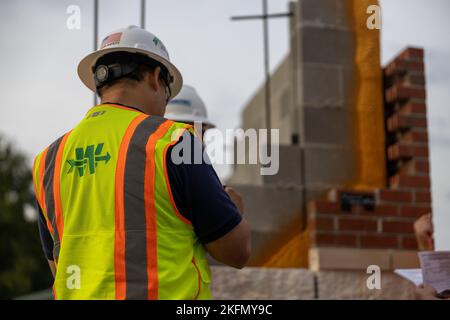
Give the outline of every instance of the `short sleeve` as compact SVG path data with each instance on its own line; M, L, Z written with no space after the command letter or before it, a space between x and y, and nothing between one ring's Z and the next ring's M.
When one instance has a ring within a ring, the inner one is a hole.
M212 165L207 161L201 161L201 163L195 163L194 154L194 149L205 151L199 139L195 137L191 134L185 133L177 144L183 142L183 139L190 139L191 153L191 159L190 163L185 163L175 164L172 160L169 152L166 158L167 164L167 171L174 200L178 210L184 217L192 223L194 230L201 242L205 244L217 240L229 232L241 222L242 218L237 208L224 189ZM167 151L172 152L174 145Z

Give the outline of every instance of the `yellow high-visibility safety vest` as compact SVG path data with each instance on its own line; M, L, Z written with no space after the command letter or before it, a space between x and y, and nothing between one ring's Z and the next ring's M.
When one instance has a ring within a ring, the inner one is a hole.
M75 128L57 140L36 157L33 170L35 192L54 242L53 254L57 268L53 289L56 299L210 299L210 272L205 249L194 232L192 224L179 213L173 199L166 169L166 159L168 147L176 143L183 132L193 130L191 126L175 122L156 116L149 116L134 109L112 104L105 104L93 107Z

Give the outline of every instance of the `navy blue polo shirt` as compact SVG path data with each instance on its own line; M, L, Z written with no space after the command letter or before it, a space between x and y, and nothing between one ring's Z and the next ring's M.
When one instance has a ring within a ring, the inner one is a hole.
M211 165L203 161L199 164L194 164L194 159L193 152L191 152L192 158L191 164L182 163L180 164L175 164L170 156L166 157L167 170L171 189L175 203L179 212L188 220L192 223L195 232L202 243L207 244L220 238L226 234L239 224L242 218L237 208L225 191L215 171ZM44 252L48 260L53 260L53 241L47 227L46 222L41 209L38 204L39 214L38 222L41 240ZM198 138L189 135L192 148L201 143ZM177 144L168 148L170 153ZM181 143L186 136L183 136L178 143Z

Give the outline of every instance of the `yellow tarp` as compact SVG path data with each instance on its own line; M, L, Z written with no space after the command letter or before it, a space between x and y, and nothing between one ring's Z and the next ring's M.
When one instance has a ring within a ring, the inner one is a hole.
M299 233L295 235L283 246L276 252L262 265L263 267L282 268L307 268L308 266L309 235L309 231L305 230L303 233Z
M385 154L385 140L382 87L382 74L380 58L380 30L376 29L369 29L367 25L367 21L370 16L367 12L367 8L372 5L378 5L378 0L351 0L349 2L355 38L355 84L356 136L358 167L358 174L354 182L349 186L358 189L371 189L385 186L386 177Z

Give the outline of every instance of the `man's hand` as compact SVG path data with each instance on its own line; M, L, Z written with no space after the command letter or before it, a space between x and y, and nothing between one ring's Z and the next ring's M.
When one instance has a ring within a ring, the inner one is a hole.
M244 203L242 198L240 194L233 188L227 186L226 188L225 186L225 192L229 195L231 199L238 209L242 216L244 213Z
M434 245L433 236L434 230L433 226L431 213L422 216L414 222L414 229L418 245L418 249L422 251L430 251L434 250Z
M248 222L243 217L241 222L232 230L220 238L210 243L206 244L207 251L211 254L212 257L225 264L239 269L244 267L247 263L250 257L251 252L250 229ZM224 189L238 209L242 216L244 212L244 204L241 195L231 187L225 187Z

